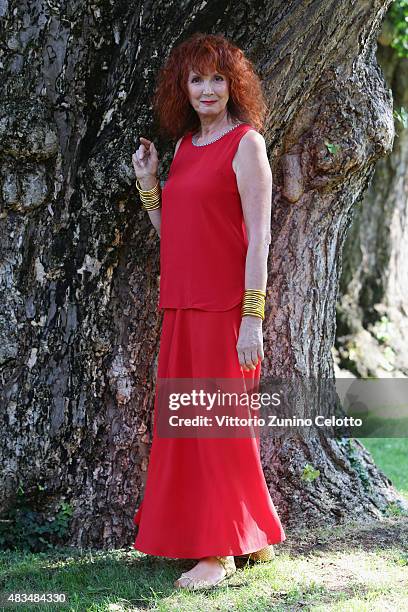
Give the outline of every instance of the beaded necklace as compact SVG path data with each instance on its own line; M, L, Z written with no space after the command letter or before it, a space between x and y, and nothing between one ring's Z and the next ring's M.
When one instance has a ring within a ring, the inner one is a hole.
M193 135L191 141L194 146L199 147L206 146L218 140L231 131L240 125L242 125L242 123L238 123L238 124L232 126L227 129L218 136L211 139L208 142L199 144L195 143L194 140L195 135Z

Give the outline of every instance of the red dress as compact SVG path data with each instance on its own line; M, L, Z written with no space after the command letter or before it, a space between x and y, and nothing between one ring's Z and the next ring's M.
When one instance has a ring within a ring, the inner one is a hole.
M241 369L236 348L241 320L241 305L245 284L245 258L248 244L240 199L234 171L231 164L241 138L252 126L242 123L213 143L200 147L192 145L191 132L184 136L171 165L167 181L162 191L160 307L164 309L158 364L158 379L235 378L255 389L260 375L260 362L255 370L246 372ZM134 523L139 526L133 548L149 554L174 558L199 558L218 555L238 555L259 550L267 545L282 542L286 537L266 484L260 460L258 437L230 438L202 438L158 437L157 432L157 390L155 391L153 438L143 500L134 517Z

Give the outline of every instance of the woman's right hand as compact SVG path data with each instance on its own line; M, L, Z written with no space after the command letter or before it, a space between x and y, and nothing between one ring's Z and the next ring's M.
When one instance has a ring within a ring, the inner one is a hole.
M140 137L141 144L132 156L132 160L134 169L137 179L143 179L151 177L155 178L157 176L158 164L158 157L156 149L153 142L143 137Z

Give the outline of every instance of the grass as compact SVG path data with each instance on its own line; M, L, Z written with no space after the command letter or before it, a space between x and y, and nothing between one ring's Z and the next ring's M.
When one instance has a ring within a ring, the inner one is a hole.
M326 612L389 610L404 609L408 592L407 580L408 568L408 517L399 517L369 524L352 524L342 527L300 531L292 535L291 543L284 547L277 547L277 555L273 562L251 566L245 565L221 588L211 591L194 593L174 590L172 583L180 574L194 564L192 560L172 560L148 556L133 550L105 551L62 551L50 555L3 553L0 577L5 591L67 592L69 605L62 609L94 612L131 610L186 611L235 610L248 612L275 610L285 612L299 609ZM61 606L18 606L20 611L29 612L39 608L43 611L61 609Z
M276 558L268 564L249 565L237 559L239 571L217 590L196 593L175 590L172 583L181 573L194 565L194 560L173 560L145 555L131 548L113 551L98 551L67 549L37 554L7 551L0 553L0 591L51 593L67 593L68 605L20 605L13 608L21 612L67 610L74 612L110 612L146 610L169 611L263 611L290 612L300 610L319 612L368 612L407 609L408 593L408 516L390 516L381 521L359 523L314 529L305 528L287 533L288 538L284 544L276 547ZM361 439L362 443L370 450L381 468L393 481L396 487L408 496L408 440L394 439Z
M367 448L372 455L376 463L381 469L391 480L398 491L408 498L408 438L360 438L361 443Z
M366 440L370 441L371 439L380 440L395 438L400 439L408 438L408 418L404 417L399 417L390 418L389 415L379 415L375 413L367 413L364 417L362 426L358 428L359 432L358 436L362 441ZM381 436L380 438L375 438L376 435Z

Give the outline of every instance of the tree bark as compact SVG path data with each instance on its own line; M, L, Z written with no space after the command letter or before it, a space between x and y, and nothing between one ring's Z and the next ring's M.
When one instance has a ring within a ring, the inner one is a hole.
M333 377L331 350L335 336L335 312L343 246L355 207L367 188L377 160L391 151L394 134L390 96L375 57L376 37L390 0L240 2L223 1L87 2L79 0L60 7L40 1L13 3L5 0L1 6L3 21L1 115L1 228L2 262L0 288L2 301L0 361L2 385L1 508L5 516L15 503L18 484L23 487L27 502L51 518L64 499L75 508L68 541L76 546L117 547L133 542L133 515L142 498L152 430L151 420L161 319L156 310L159 274L159 239L136 199L131 156L141 135L153 138L161 155L161 178L165 178L175 145L160 139L152 122L150 102L157 72L170 48L195 31L222 32L242 48L255 63L266 89L271 111L265 134L274 177L273 220L265 330L264 375L288 377ZM380 516L387 503L399 497L362 447L337 440L305 440L290 437L263 445L264 472L285 526L330 524L364 515ZM305 461L321 472L312 483L302 477Z
M396 136L391 154L377 163L371 184L358 207L344 247L344 264L340 287L341 296L338 307L338 335L336 343L339 365L358 376L395 377L406 377L408 373L408 280L406 264L408 256L408 129L401 121L395 120ZM392 32L392 23L386 18L380 34L377 57L384 72L387 85L392 91L395 111L399 112L402 107L408 108L408 59L398 57L396 51L390 47Z

